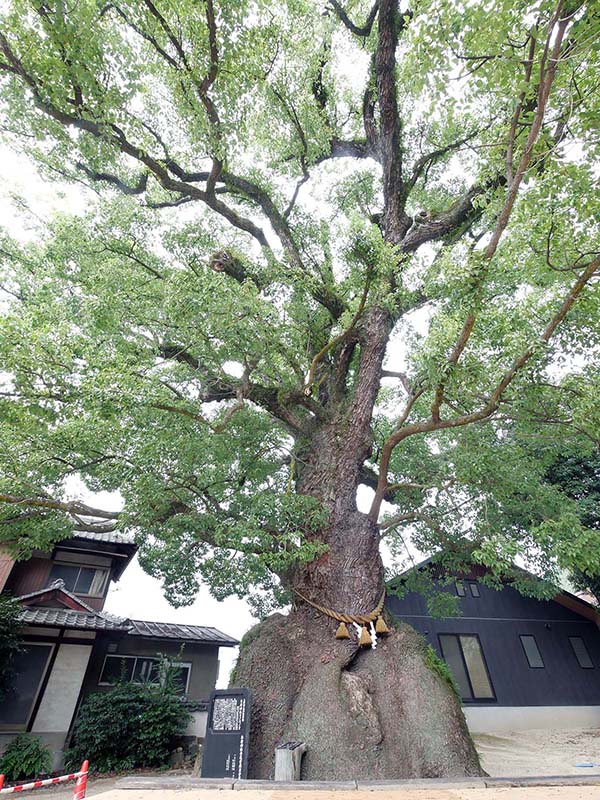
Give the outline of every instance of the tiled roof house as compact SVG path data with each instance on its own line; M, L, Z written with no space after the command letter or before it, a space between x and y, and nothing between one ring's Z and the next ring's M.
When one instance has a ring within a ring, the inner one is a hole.
M136 546L129 536L116 532L97 534L78 532L75 536L56 544L51 553L35 552L28 561L15 562L5 553L0 553L0 592L14 596L21 606L23 648L16 658L16 678L12 689L0 706L0 750L20 732L29 731L39 736L54 752L54 769L61 766L64 748L68 745L77 712L83 698L92 691L109 691L118 680L158 680L158 658L167 656L177 671L181 693L193 709L193 720L186 733L202 738L205 730L207 700L217 680L219 647L235 647L238 641L213 627L137 620L118 617L103 610L110 583L119 580L136 552Z

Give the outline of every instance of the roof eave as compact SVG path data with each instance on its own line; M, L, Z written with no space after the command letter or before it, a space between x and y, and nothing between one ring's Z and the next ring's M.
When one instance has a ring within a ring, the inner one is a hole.
M150 634L144 634L139 632L132 628L129 632L130 636L150 641L154 641L166 643L181 643L206 646L235 647L241 643L237 640L232 639L224 640L204 639L180 637L158 636Z

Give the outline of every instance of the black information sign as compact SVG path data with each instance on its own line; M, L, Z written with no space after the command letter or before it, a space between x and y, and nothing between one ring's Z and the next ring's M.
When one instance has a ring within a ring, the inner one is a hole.
M239 779L247 777L251 698L250 691L245 688L236 688L228 690L216 690L211 692L202 767L202 777Z

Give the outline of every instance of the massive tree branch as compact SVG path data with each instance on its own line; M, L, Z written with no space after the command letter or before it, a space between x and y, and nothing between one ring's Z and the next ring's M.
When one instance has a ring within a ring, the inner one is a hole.
M565 17L561 17L563 6L562 0L558 5L548 31L544 56L542 60L541 73L541 78L537 94L537 104L536 111L518 167L512 179L509 183L504 205L498 219L494 231L485 251L485 256L489 261L493 257L503 234L508 224L523 178L532 158L534 148L543 124L547 104L559 61L565 31L575 12L570 13Z
M371 9L364 25L360 26L352 22L344 8L338 0L328 0L339 19L347 29L357 36L364 38L369 36L376 18L379 4L378 0L374 4Z
M482 255L483 260L476 277L476 286L471 310L467 315L459 335L446 364L446 373L454 369L467 345L476 323L478 302L487 271L487 266L495 256L500 240L508 225L521 183L532 159L533 151L543 125L546 108L561 52L564 35L573 13L561 18L564 1L560 0L548 28L545 48L540 69L541 78L537 93L536 111L518 167L514 175L512 173L512 150L510 162L507 166L510 178L504 204L496 222L491 238ZM438 421L445 388L445 378L438 383L431 409L433 422Z
M557 329L577 300L583 290L600 268L600 256L587 264L573 285L557 311L535 342L525 349L521 355L515 359L491 392L486 403L478 410L447 419L431 418L422 421L406 424L410 411L410 407L402 416L396 431L388 438L383 447L379 467L379 478L376 493L369 513L373 519L377 519L383 500L388 489L387 479L390 460L393 451L398 444L411 436L451 428L460 427L489 419L497 410L505 391L532 358L539 346L548 343Z
M375 72L380 121L379 130L379 150L383 173L383 188L384 202L383 229L386 240L394 244L399 244L410 224L410 218L404 213L404 193L402 157L402 131L397 99L396 76L396 53L399 32L404 24L398 10L398 0L379 0L379 21L377 49L375 55Z
M62 502L43 496L37 496L30 498L24 496L0 493L0 502L31 507L63 511L70 514L89 517L98 517L102 519L118 520L122 512L110 511L89 506L79 501Z
M414 220L413 224L404 237L400 245L402 251L406 253L414 252L425 243L443 239L471 225L483 215L483 207L473 203L477 198L483 196L506 184L506 177L499 174L483 184L474 185L460 198L451 205L449 209L434 216Z
M0 503L10 504L26 510L24 514L12 519L13 523L20 518L31 518L42 515L44 510L63 512L72 518L75 530L99 534L113 532L118 528L118 520L122 516L121 512L108 511L89 506L79 501L60 501L44 496L29 497L2 493L0 497ZM32 512L28 510L36 509Z
M75 166L86 174L91 180L108 183L116 187L125 195L138 195L143 193L147 190L148 176L147 172L142 173L135 184L129 184L123 181L116 176L110 173L93 171L81 162L76 162Z
M268 412L279 421L284 422L294 433L306 431L307 421L293 412L294 407L303 406L314 415L322 414L323 410L300 391L286 395L277 388L265 386L245 379L237 379L233 377L219 377L204 365L183 346L168 344L164 344L159 351L161 356L166 359L175 360L188 365L199 375L204 385L203 389L198 398L199 402L217 402L239 399L241 390L243 387L243 396L256 405ZM163 410L176 411L199 421L206 421L203 416L194 411L172 407Z

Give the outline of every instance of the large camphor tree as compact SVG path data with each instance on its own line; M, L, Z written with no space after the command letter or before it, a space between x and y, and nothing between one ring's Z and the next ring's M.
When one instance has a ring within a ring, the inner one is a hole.
M373 647L361 647L353 624L346 639L335 639L337 621L310 604L344 615L366 615L378 606L384 586L382 544L392 562L406 553L441 551L455 568L468 553L495 577L508 574L517 555L552 582L562 569L595 570L600 564L599 536L582 524L576 503L543 476L559 455L594 454L598 439L600 204L598 195L600 7L591 0L418 0L406 7L395 0L281 0L5 0L0 16L0 76L3 136L32 157L44 179L81 187L78 213L33 219L28 241L2 236L0 536L20 558L75 531L135 530L146 570L161 578L173 603L188 602L203 580L217 597L252 595L262 621L244 641L234 679L255 695L250 775L268 777L276 744L289 738L307 741L304 777L334 778L463 775L481 771L457 699L434 658L410 627L400 625ZM74 495L74 475L91 491L120 491L122 511L91 507ZM270 612L291 602L289 615Z

